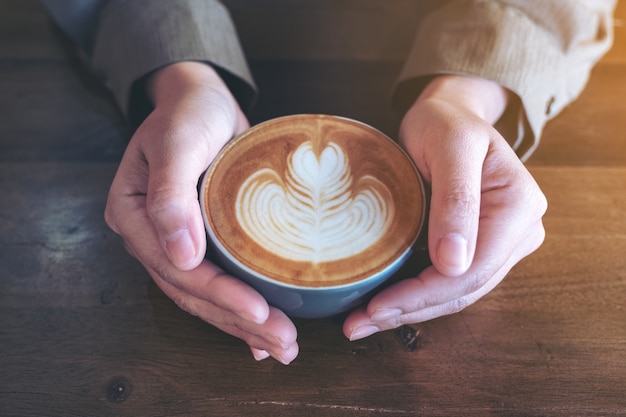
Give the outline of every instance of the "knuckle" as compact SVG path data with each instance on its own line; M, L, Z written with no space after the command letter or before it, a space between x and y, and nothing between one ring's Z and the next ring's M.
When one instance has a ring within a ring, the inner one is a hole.
M108 227L116 233L119 234L119 233L116 222L115 223L114 217L110 208L111 207L107 205L104 212L104 220Z
M146 209L150 218L153 219L158 218L171 213L181 212L182 208L180 204L183 200L179 190L174 187L162 186L147 195L146 200Z
M113 197L113 193L112 189L109 193L104 211L104 218L105 222L109 228L115 232L115 233L120 234L120 230L115 213L114 206Z
M453 300L448 303L447 308L449 314L454 314L462 311L474 303L475 301L471 295L466 295Z
M135 258L138 258L138 254L137 253L130 243L125 240L124 241L124 247L128 254Z
M491 265L485 264L481 270L467 277L464 282L464 286L463 291L465 295L462 298L472 297L472 294L478 293L493 278L494 274L498 269L495 265Z
M548 208L548 202L546 197L538 185L533 179L522 183L523 185L517 190L518 200L518 204L524 206L526 212L533 218L541 218L546 212Z
M526 256L533 252L537 250L543 243L545 239L546 235L545 227L544 227L542 222L538 220L528 243L529 247Z
M538 205L538 211L540 215L540 217L543 217L546 213L548 209L548 201L546 196L540 191L539 190L538 197L539 200Z
M464 185L459 184L450 186L446 192L443 201L446 207L456 210L461 210L465 213L477 213L479 209L479 197Z
M191 297L182 295L183 294L179 294L172 297L172 301L182 310L194 316L199 316L199 308L195 299Z
M528 191L526 196L527 200L531 202L533 209L533 213L537 218L541 218L546 213L548 206L548 202L546 197L542 191L540 190L538 186L534 186Z

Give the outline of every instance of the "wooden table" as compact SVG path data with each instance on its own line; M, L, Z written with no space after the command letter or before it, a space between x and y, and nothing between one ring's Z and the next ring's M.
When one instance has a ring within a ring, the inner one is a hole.
M124 252L120 239L105 226L102 216L107 190L130 133L105 91L80 68L67 43L49 24L40 7L34 0L2 0L0 11L0 416L352 416L423 415L600 416L626 415L626 10L623 1L617 11L615 47L596 68L582 97L547 126L541 148L527 164L551 202L545 221L548 236L540 250L515 267L504 282L482 300L459 314L412 326L420 333L417 349L409 351L395 330L352 343L343 338L339 319L297 320L301 355L288 367L271 360L255 363L244 344L178 309L151 281L138 263ZM280 68L282 88L262 98L251 119L255 121L292 109L317 112L331 94L357 94L355 102L334 100L332 112L354 116L391 131L397 122L389 113L377 111L371 104L385 95L386 81L378 83L369 96L358 96L358 82L391 79L398 62L327 62L313 63L259 57L251 62L260 85L275 81L267 68ZM312 97L297 100L290 88L300 83ZM321 67L329 77L317 78ZM302 69L297 78L287 76Z

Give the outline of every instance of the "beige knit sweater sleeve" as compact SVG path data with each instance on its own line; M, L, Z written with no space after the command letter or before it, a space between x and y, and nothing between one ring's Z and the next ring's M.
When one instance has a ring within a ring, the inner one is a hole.
M504 136L522 159L527 158L537 146L544 124L579 95L586 83L593 66L612 45L612 16L615 0L490 0L455 0L435 9L421 21L414 43L394 91L394 103L401 112L410 106L425 84L433 75L442 73L472 75L492 80L507 88L516 95L499 126Z

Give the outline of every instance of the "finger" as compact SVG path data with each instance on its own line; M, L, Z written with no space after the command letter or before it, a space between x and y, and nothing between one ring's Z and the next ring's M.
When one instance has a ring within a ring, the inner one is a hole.
M367 313L366 306L361 306L350 313L344 322L343 327L343 332L346 338L347 338L351 341L359 340L365 338L381 331L382 329L378 324L370 319L370 315Z
M481 283L474 291L459 296L448 301L442 300L439 304L435 303L419 310L399 316L397 320L391 322L387 322L386 325L378 324L384 328L394 328L403 324L424 322L432 319L462 311L469 306L473 304L494 289L506 276L513 267L520 260L538 248L545 237L545 233L542 225L538 224L533 230L535 230L534 236L530 236L520 246L519 256L512 256L498 269L487 275L481 280L476 280ZM399 288L400 291L405 291L406 289ZM440 280L442 277L433 278ZM465 291L469 291L470 289L466 288ZM436 270L434 275L437 275Z
M479 235L478 248L474 263L466 273L457 277L444 276L434 267L427 268L418 277L402 281L378 294L370 301L369 305L354 312L344 322L344 334L353 340L368 336L378 331L394 328L404 324L422 322L461 311L488 293L500 283L515 264L538 248L546 235L541 220L536 220L522 228L525 238L501 241L490 236L490 232L503 233L512 233L517 229L504 219L502 223L494 222Z
M144 150L150 170L146 200L146 209L157 233L159 242L172 263L182 270L189 270L198 265L204 256L206 245L202 216L198 202L197 187L198 180L209 163L209 155L207 147L198 142L194 143L184 134L177 133L172 137L166 137L158 144L151 145Z
M168 297L172 299L180 308L225 332L246 342L250 347L255 359L264 356L264 351L282 363L288 364L298 355L297 332L294 325L283 312L273 307L269 309L267 319L262 323L255 322L236 314L213 303L193 296L180 290L163 279L153 271L149 271L157 284Z
M255 290L236 278L225 273L214 265L205 261L191 271L179 271L174 268L163 267L158 270L145 266L153 272L152 277L158 279L159 287L172 286L167 295L178 297L174 300L186 311L201 316L205 321L210 317L209 313L199 315L199 309L190 303L201 302L208 302L245 320L259 324L265 323L268 319L270 314L269 307L265 299Z
M224 97L214 94L211 97L213 107L204 112L200 119L196 114L195 102L183 104L171 111L162 114L157 111L152 115L146 132L142 132L143 138L141 149L146 159L149 170L146 207L164 249L172 263L182 270L188 270L196 266L202 260L206 247L206 241L202 216L197 193L197 184L209 164L224 144L247 125L247 121L237 106L226 106ZM189 114L196 116L190 119Z
M275 359L284 364L288 364L296 358L299 352L299 347L297 341L297 331L295 326L283 312L271 306L269 318L265 323L261 324L240 321L219 323L214 325L223 331L243 340L252 348L266 351Z
M449 276L458 276L466 272L470 265L475 251L480 211L482 171L482 163L476 161L484 161L488 148L488 138L474 137L470 131L463 132L466 137L443 138L440 146L445 147L444 151L434 153L430 163L431 193L428 240L431 259L435 268L443 274ZM455 134L454 129L450 134Z
M265 299L255 290L236 278L227 274L205 261L192 271L184 271L184 277L173 277L169 271L160 270L159 275L167 277L166 281L177 288L182 294L191 296L200 300L209 302L246 320L259 324L265 323L269 316L269 307ZM178 270L170 272L181 274Z
M130 210L124 219L129 225L122 224L123 229L128 231L129 235L125 242L131 253L135 254L160 288L182 309L226 332L245 341L257 349L269 351L270 355L286 365L298 355L298 347L295 341L297 333L294 324L280 311L268 306L264 298L256 291L239 280L226 274L214 265L205 261L191 271L180 271L169 263L156 239L154 229L150 234L150 221L142 209ZM136 197L133 201L140 201L141 197ZM134 231L130 226L136 227Z
M524 237L518 239L517 227L507 225L513 222L505 220L486 224L480 234L477 253L474 262L469 270L461 276L451 277L442 275L436 268L430 267L423 271L417 278L405 280L374 297L367 309L375 320L378 312L379 317L386 318L380 312L390 308L397 310L403 314L414 313L430 309L429 317L436 317L461 311L495 287L515 264L530 252L530 243L534 247L542 235L540 231L528 235L529 225L524 225ZM500 239L501 236L509 236L509 239Z
M250 347L251 352L256 361L261 361L271 356L270 353L265 350L253 348L254 347Z
M158 237L145 211L144 206L145 197L137 196L127 198L110 209L118 219L118 223L127 250L140 261L153 277L166 281L180 291L199 299L209 301L244 318L260 323L264 322L268 318L269 308L264 298L256 291L241 281L225 273L218 267L207 261L203 261L195 268L189 271L181 271L170 263L163 249L158 241Z

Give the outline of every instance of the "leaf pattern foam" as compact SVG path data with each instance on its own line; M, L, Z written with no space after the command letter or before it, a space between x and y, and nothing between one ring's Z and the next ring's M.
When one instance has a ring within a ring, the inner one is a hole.
M330 141L318 156L309 142L304 142L289 157L284 178L273 169L265 168L256 171L243 183L238 192L236 203L237 220L249 237L266 250L287 259L300 262L322 263L348 258L364 251L377 242L388 230L393 220L394 210L390 192L384 184L373 176L365 175L355 180L352 176L348 159L339 145Z

